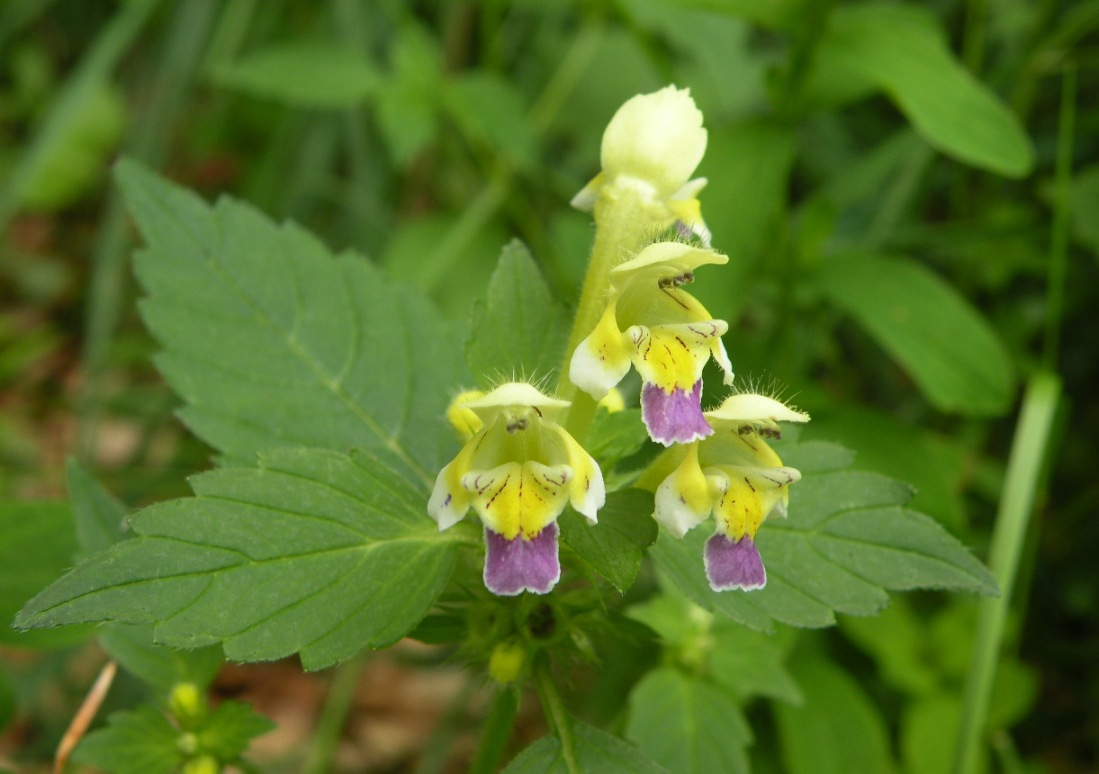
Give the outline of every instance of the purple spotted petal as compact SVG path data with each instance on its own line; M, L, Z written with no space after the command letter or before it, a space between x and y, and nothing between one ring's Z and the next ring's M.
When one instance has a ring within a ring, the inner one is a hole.
M753 540L746 536L735 542L725 535L716 532L706 543L704 554L705 571L711 587L716 591L722 591L734 589L753 590L763 588L766 583L766 573L760 554Z
M509 540L489 529L485 528L486 552L484 579L486 587L495 594L503 596L513 596L525 591L541 594L548 593L558 582L561 570L558 555L558 526L552 522L531 540L525 540L520 536Z
M643 420L653 440L666 446L670 446L677 443L688 443L711 435L714 431L706 421L701 410L700 401L702 382L700 378L689 393L677 387L669 394L659 387L648 383L644 384L641 399Z

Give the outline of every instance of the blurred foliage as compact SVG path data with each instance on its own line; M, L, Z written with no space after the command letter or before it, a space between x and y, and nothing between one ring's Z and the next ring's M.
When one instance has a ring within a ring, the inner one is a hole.
M330 247L366 253L390 278L423 288L455 324L467 324L474 299L484 296L501 248L515 236L526 244L560 299L574 302L592 236L590 219L566 204L597 170L602 127L625 98L671 83L690 87L709 128L702 212L730 263L723 282L698 289L701 301L731 323L726 342L738 373L766 391L791 397L815 418L801 439L829 438L856 449L858 467L915 483L915 504L984 555L1001 489L1021 381L1053 350L1069 403L1061 440L1029 538L992 708L989 766L1002 771L1080 771L1099 767L1099 677L1092 667L1099 640L1099 589L1096 461L1099 268L1099 4L1093 0L939 0L924 4L814 0L421 0L225 0L10 0L0 5L0 610L7 617L83 552L121 537L87 516L108 497L64 465L75 454L129 507L182 493L184 475L209 467L211 453L172 416L178 404L150 363L155 348L142 324L127 258L135 242L107 173L112 159L124 152L210 197L226 192L320 234ZM748 753L757 771L945 770L974 626L972 605L923 593L899 600L877 619L845 619L836 631L793 634L765 658L772 679L727 690L777 700L746 705L755 742ZM41 768L87 686L62 667L88 661L87 631L57 630L33 642L5 630L0 673L0 756ZM644 679L624 666L620 696L590 698L656 759L673 761L690 750L654 749L653 733L684 699L720 711L728 697L699 680L699 667L658 623L687 604L677 599L671 610L636 613L663 638L665 664ZM1071 190L1054 185L1064 68L1077 68ZM1068 218L1067 273L1061 305L1048 294L1053 215ZM140 677L150 646L116 631L101 645ZM515 770L544 770L559 752L547 738L516 760ZM649 715L627 714L627 703L647 693L667 700ZM824 759L815 755L835 737L863 740ZM580 745L602 745L603 733L582 725ZM165 693L131 686L129 698ZM67 492L85 511L58 502Z

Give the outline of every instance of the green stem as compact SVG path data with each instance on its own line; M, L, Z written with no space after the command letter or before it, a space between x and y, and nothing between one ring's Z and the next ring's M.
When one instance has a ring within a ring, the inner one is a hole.
M535 687L538 693L546 719L561 743L562 757L570 774L580 774L581 770L576 757L575 742L572 731L571 721L551 674L548 662L542 661L535 664L534 673Z
M980 604L978 626L967 680L963 713L953 770L955 774L973 774L977 769L978 755L986 724L987 712L1023 543L1029 520L1035 504L1040 473L1049 448L1053 424L1060 393L1060 380L1056 375L1040 371L1029 380L1013 444L990 550L990 568L1000 587L1000 597L983 599Z
M596 234L564 360L559 371L557 395L573 402L562 424L579 443L584 443L597 406L596 401L573 385L568 375L572 354L578 346L594 329L602 316L610 287L610 273L612 268L641 249L652 233L652 223L664 220L664 213L653 213L654 204L637 189L623 186L605 185L595 206Z
M519 703L517 690L510 686L503 686L498 689L484 723L484 728L477 754L469 768L469 774L491 774L497 770L499 762L503 755L515 724Z
M302 770L304 774L323 774L332 770L332 760L355 695L360 676L368 658L365 654L361 654L340 665L333 671L329 686L329 691L321 711Z

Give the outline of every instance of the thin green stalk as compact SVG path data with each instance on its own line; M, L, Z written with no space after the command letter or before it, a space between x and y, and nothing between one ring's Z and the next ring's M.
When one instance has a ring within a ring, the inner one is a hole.
M1042 365L1048 371L1055 372L1059 353L1060 328L1064 302L1064 288L1067 266L1069 227L1069 200L1071 184L1074 137L1076 90L1076 70L1074 65L1068 64L1063 74L1056 168L1056 185L1055 204L1052 222L1051 249L1048 279L1047 313L1045 323Z
M475 757L469 768L469 774L492 774L497 771L514 727L519 705L519 695L517 690L510 686L500 686L497 691L484 724L480 743Z
M338 666L332 673L329 685L329 691L317 722L302 770L303 774L324 774L332 770L332 760L351 707L362 672L368 659L368 654L362 653Z
M572 731L571 721L551 674L548 662L542 661L535 665L534 672L535 687L539 696L545 717L561 744L563 759L570 774L582 774L576 757L575 742Z
M652 212L653 205L636 190L629 187L615 187L609 191L605 188L595 206L596 234L568 344L559 374L556 394L572 403L562 424L577 441L584 442L598 404L586 393L578 389L569 378L571 355L596 326L603 312L610 284L610 272L613 267L642 248L652 232L652 223L659 220Z
M978 755L984 735L991 692L1024 539L1031 514L1034 510L1040 473L1048 451L1061 387L1059 377L1047 372L1038 372L1028 383L1013 444L990 550L990 568L1000 587L1000 597L983 599L980 603L978 625L967 681L963 714L953 768L954 774L973 774L977 769Z

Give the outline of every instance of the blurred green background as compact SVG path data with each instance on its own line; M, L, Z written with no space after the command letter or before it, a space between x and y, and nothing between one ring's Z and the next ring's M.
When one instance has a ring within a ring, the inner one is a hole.
M527 242L562 301L575 302L593 230L590 217L566 204L597 170L602 127L625 98L673 83L691 89L710 130L702 208L718 249L731 255L728 269L698 288L698 296L731 326L725 340L739 379L790 398L814 417L803 437L837 439L856 451L858 465L914 483L921 508L985 557L1005 478L1022 386L1039 368L1061 376L1064 395L1038 501L1024 548L993 707L993 771L1089 771L1099 767L1099 563L1098 401L1099 364L1099 1L939 0L918 4L816 0L328 0L130 0L3 0L0 4L0 563L0 612L5 621L30 596L72 563L74 545L65 498L65 459L77 456L129 507L187 492L184 476L211 465L210 455L173 417L176 400L152 368L155 347L142 325L128 258L137 240L108 175L113 158L130 155L209 198L228 192L273 217L303 223L334 249L354 248L433 296L447 315L463 321L511 237ZM871 708L868 735L885 746L876 763L909 773L946 771L971 644L975 605L926 594L904 596L879 619L846 619L837 630L813 635L828 664L805 669L803 691ZM0 641L0 755L27 763L46 760L86 682L86 633L17 635L3 626ZM822 717L782 710L756 728L758 769L813 772L813 758L775 749L774 729Z

